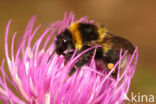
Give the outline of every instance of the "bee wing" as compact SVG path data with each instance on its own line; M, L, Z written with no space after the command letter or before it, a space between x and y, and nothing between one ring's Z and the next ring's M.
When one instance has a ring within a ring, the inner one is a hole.
M90 41L86 41L85 40L84 45L90 46L94 46L101 45L104 44L102 42L98 42L94 40Z

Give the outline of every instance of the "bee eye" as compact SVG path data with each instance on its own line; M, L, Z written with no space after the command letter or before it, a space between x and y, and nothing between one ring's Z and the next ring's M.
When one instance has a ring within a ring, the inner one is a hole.
M63 39L62 46L66 47L67 45L67 40L65 39Z

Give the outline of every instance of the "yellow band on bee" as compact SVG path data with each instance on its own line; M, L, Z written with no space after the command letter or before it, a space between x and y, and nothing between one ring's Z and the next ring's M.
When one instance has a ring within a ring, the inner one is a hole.
M78 29L79 24L78 23L74 23L70 26L69 30L71 31L73 39L73 41L75 44L75 48L78 50L80 50L82 47L83 46L82 39L81 35Z
M102 42L104 38L105 37L109 34L107 34L108 30L104 27L98 27L98 31L97 29L99 37L97 41L100 42Z

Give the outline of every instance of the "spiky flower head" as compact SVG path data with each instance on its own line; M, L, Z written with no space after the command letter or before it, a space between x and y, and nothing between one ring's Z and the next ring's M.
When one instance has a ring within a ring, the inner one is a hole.
M3 59L2 64L0 68L2 75L0 78L0 99L6 104L10 103L13 104L121 104L125 102L123 95L127 95L130 85L131 80L135 71L136 66L138 57L138 52L136 48L133 54L126 63L126 66L123 72L124 73L120 73L120 65L123 58L125 57L126 53L124 55L120 55L119 61L118 61L113 69L119 67L116 80L110 76L113 70L108 73L103 73L98 71L97 67L95 67L95 63L94 56L91 60L90 64L84 65L78 72L78 70L70 77L68 77L68 74L71 69L76 61L78 61L80 56L86 52L92 49L96 51L96 47L91 48L86 50L78 55L74 55L65 65L64 62L65 60L63 56L59 56L55 54L51 55L55 48L55 42L50 43L51 38L54 34L58 34L64 30L64 29L69 27L71 23L75 21L88 22L90 23L94 21L88 21L86 17L84 17L76 21L72 12L68 17L65 13L65 18L61 21L57 21L50 26L54 29L47 28L37 40L33 45L32 41L34 36L38 34L36 33L42 25L37 26L34 30L33 28L36 16L32 17L29 22L26 28L23 36L18 45L18 49L15 49L14 42L16 35L16 31L12 38L11 48L11 52L8 51L8 37L11 21L10 19L6 28L5 39L5 52L6 60ZM4 63L7 63L8 68L4 68ZM12 88L9 87L11 84ZM52 57L49 59L50 55ZM5 72L9 72L9 74Z

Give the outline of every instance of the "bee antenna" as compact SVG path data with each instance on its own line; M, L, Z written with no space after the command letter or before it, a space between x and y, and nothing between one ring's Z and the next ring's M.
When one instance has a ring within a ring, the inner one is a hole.
M51 31L53 31L56 29L52 28L52 26L50 25L46 22L42 20L41 20L43 24L47 26ZM53 38L52 39L56 36L57 32L55 30L54 34L56 34L52 36Z
M55 29L51 27L53 26L50 25L40 17L39 16L40 21L43 21L41 22L49 28L49 29L53 31Z
M44 25L48 26L46 27L49 27L49 30L50 28L53 32L54 28L53 28L47 23L48 22L42 21Z
M40 17L40 19L44 25L48 27L51 31L54 31L53 35L54 34L52 37L53 40L57 34L57 32L53 30L56 30L50 25L42 19Z

